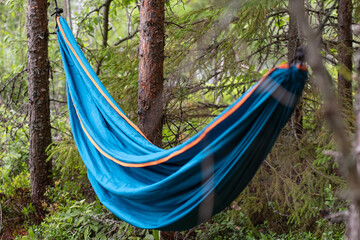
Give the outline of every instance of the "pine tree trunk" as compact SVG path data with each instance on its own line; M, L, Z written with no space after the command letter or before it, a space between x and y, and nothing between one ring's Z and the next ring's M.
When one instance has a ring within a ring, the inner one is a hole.
M108 46L108 41L109 23L109 15L110 7L112 0L106 0L105 4L104 2L103 13L103 21L102 43L102 47L105 48ZM101 71L101 67L104 60L104 57L102 57L98 62L96 68L95 73L96 71L96 75L100 75Z
M28 34L28 67L29 95L30 113L29 126L30 136L29 159L31 182L31 196L33 204L39 209L41 209L41 205L47 185L51 184L51 161L47 161L46 148L51 144L49 97L49 71L48 48L48 37L47 0L28 0L28 24L27 28Z
M353 184L353 188L351 194L353 194L353 200L350 207L349 211L349 215L347 224L346 235L346 239L351 240L356 240L360 239L360 186L357 184ZM356 119L356 129L355 150L355 154L357 170L358 178L360 178L358 169L360 169L360 88L358 87L356 95L355 111ZM360 49L355 54L355 62L357 73L357 78L356 80L359 85L360 83ZM358 33L360 37L360 30Z
M164 45L165 45L164 8L164 0L140 0L140 34L139 57L138 99L138 115L139 127L147 137L151 141L156 145L160 146L162 141L163 109L163 98L162 100L164 78L163 77Z
M346 240L359 240L360 238L360 224L359 209L356 205L358 204L351 203L349 210L349 216L347 221L346 230Z
M295 56L297 48L301 45L300 38L300 31L299 31L295 16L294 16L290 13L288 36L288 61L289 61ZM303 123L302 102L300 102L296 108L291 118L292 128L294 132L296 139L301 139L303 134ZM289 0L289 4L288 7L289 9L293 8L293 1ZM304 0L302 0L302 4L304 4Z
M338 15L338 60L340 65L344 66L347 70L352 71L352 33L351 29L352 19L352 10L353 8L351 0L339 0ZM338 91L342 109L345 111L346 115L352 114L352 84L350 79L346 79L343 75L339 74L338 77Z
M71 9L71 1L69 0L67 0L67 6L68 20L69 26L72 32L73 28L72 24Z

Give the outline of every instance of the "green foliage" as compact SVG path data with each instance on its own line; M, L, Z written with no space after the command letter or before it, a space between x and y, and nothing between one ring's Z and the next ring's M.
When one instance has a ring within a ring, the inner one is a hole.
M290 230L288 233L280 234L274 231L271 223L267 221L256 226L252 225L250 220L238 206L234 205L235 209L229 209L222 212L213 217L210 221L195 228L193 230L196 234L190 236L188 239L211 239L222 240L229 239L264 240L310 240L314 239L329 240L340 240L344 239L344 225L340 224L336 225L321 219L315 223L318 232L310 232L302 231L298 229L294 231Z
M118 220L98 202L88 203L84 200L80 201L68 201L66 205L60 206L57 211L48 217L38 226L32 226L28 231L28 235L20 239L67 239L122 239L154 239L151 231L138 229L133 227L126 223Z
M11 110L7 109L3 106L0 106L0 148L0 165L3 178L10 177L14 176L22 172L26 167L25 163L28 158L28 147L29 145L27 132L28 130L28 125L25 120L21 113L16 112L15 110ZM8 124L11 120L12 124Z
M84 199L83 190L83 186L81 185L77 182L69 180L65 181L63 180L59 180L55 182L54 186L49 186L46 191L45 195L47 199L49 204L47 204L44 206L48 212L52 213L56 212L59 206L65 206L70 201L74 201Z
M90 184L87 178L87 170L80 156L73 138L69 135L60 133L66 133L70 131L68 123L65 117L54 119L53 126L56 126L61 132L57 132L61 141L55 141L47 148L48 160L53 162L53 178L55 185L48 188L45 194L49 201L49 203L45 207L47 211L51 213L56 211L58 207L65 204L70 200L80 200L86 198L90 200L94 200L94 193Z
M232 239L234 240L239 239L245 239L246 236L245 227L250 225L249 219L240 211L232 210L227 210L218 214L210 221L206 223L199 229L195 229L196 235L196 239L215 239L213 240Z
M5 106L0 106L0 204L1 210L0 212L2 221L3 227L0 227L0 234L7 229L15 232L20 224L31 223L36 214L33 207L30 202L30 173L27 165L28 155L28 135L27 137L28 126L21 113L4 107Z
M49 160L53 160L54 166L55 174L58 174L58 178L63 180L67 180L75 178L83 180L84 177L86 177L86 168L82 161L75 144L74 139L69 137L65 137L59 142L54 142L48 149Z
M1 184L0 185L0 205L1 211L0 211L3 228L0 225L0 235L3 230L14 231L15 233L17 229L21 228L21 225L25 225L29 223L33 223L34 219L37 215L33 206L30 201L30 174L25 163L23 163L23 170L19 173L15 175L10 175L7 173L7 169L0 167Z
M246 90L267 71L287 58L287 39L289 19L286 2L278 0L267 0L239 1L235 0L205 1L198 0L188 1L168 0L166 4L165 88L164 97L164 146L169 147L179 144L195 134ZM324 220L324 216L346 209L347 203L341 196L345 183L339 175L338 164L334 158L323 152L336 149L332 136L324 126L324 119L315 88L311 80L305 88L303 104L303 135L301 139L296 138L290 125L286 127L272 151L249 186L238 199L241 210L228 209L216 216L209 222L187 232L177 233L189 239L343 239L344 225L336 225ZM158 239L159 233L134 228L116 219L95 200L86 176L86 169L81 160L71 135L64 103L65 95L65 80L55 34L50 34L49 51L51 70L51 99L53 136L54 142L48 149L49 160L53 161L55 185L48 188L44 208L49 214L41 225L31 227L25 239L77 239L95 238ZM26 226L32 224L31 218L36 215L29 196L30 181L27 163L28 159L27 90L26 72L21 73L26 65L26 5L24 0L8 0L0 4L0 89L11 80L0 94L0 202L6 222L6 227L16 235L12 225ZM137 116L138 34L116 45L118 41L133 34L138 27L139 15L135 0L118 0L111 3L109 22L110 26L108 46L102 46L103 24L102 11L93 11L105 2L84 0L82 6L73 8L73 23L77 40L93 67L100 69L100 78L110 93L132 120L136 122ZM352 76L339 65L336 69L331 61L337 54L336 11L329 17L334 24L327 24L323 32L324 53L333 77L339 72ZM310 22L316 27L322 21L333 1L308 1ZM354 22L360 19L359 2L354 2ZM55 28L55 21L50 20L50 32ZM79 201L86 198L89 202Z
M345 182L337 173L338 171L333 159L318 153L319 149L326 150L326 146L320 147L317 144L322 141L307 143L304 139L302 143L289 141L289 136L285 133L291 134L291 129L286 128L277 143L261 168L247 188L238 199L239 203L245 210L247 214L255 224L261 223L266 220L277 226L279 231L285 224L289 228L295 227L304 230L314 230L314 223L325 216L342 210L347 207L347 202L336 196L345 189ZM322 159L316 159L319 155ZM294 153L289 156L289 152ZM295 147L300 145L299 149Z
M22 166L24 167L24 171L15 176L11 178L8 175L4 174L4 169L0 168L0 172L1 172L3 177L2 182L2 184L0 188L0 194L5 194L9 197L15 197L18 193L19 189L29 189L30 187L30 176L29 172L26 171L26 166Z

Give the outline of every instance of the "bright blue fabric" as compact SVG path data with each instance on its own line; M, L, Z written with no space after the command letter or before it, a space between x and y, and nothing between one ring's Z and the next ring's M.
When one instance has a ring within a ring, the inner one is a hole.
M241 192L252 178L270 150L282 128L290 117L302 92L307 76L307 72L298 68L299 65L276 69L241 97L203 130L182 144L171 149L165 150L156 147L147 140L113 109L104 96L108 97L110 102L123 113L101 83L82 53L64 19L60 17L58 21L59 26L57 32L63 64L67 79L67 91L70 120L74 138L81 156L87 168L89 180L101 202L117 216L135 226L148 229L177 230L188 229L207 220L230 204ZM175 156L160 164L144 167L125 167L109 159L114 158L124 164L148 164L171 155ZM192 147L179 153L193 142L197 142L198 137L202 139ZM100 153L89 138L104 152ZM227 116L221 122L215 122L223 116ZM239 108L237 104L246 99ZM200 136L209 129L205 137ZM230 110L234 112L227 117ZM94 82L98 85L99 89L95 87ZM92 82L89 75L93 78Z

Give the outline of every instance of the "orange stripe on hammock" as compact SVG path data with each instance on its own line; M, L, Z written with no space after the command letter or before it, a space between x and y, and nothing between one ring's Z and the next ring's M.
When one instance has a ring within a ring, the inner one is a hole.
M156 160L150 162L142 163L128 163L120 161L113 157L109 155L101 149L91 137L85 128L77 111L75 105L74 107L78 117L83 130L90 141L93 145L102 155L120 165L126 167L145 167L157 165L166 162L172 158L177 156L182 153L190 149L200 142L207 134L219 124L236 111L250 96L254 92L264 79L270 75L274 70L279 69L286 69L290 68L290 64L284 63L273 69L268 72L253 89L249 92L236 104L223 115L215 121L208 127L193 141L179 150L174 152L166 157ZM88 76L92 81L99 91L114 109L132 126L142 135L146 138L140 130L123 114L116 107L108 98L103 92L87 70L73 48L70 43L67 39L59 21L59 16L57 19L58 25L63 36L68 45L75 56L78 60L81 66Z

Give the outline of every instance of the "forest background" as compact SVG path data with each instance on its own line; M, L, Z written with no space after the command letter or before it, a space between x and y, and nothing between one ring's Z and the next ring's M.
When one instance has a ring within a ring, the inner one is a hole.
M327 89L318 87L318 80L313 76L319 68L311 68L309 78L300 104L253 180L232 205L206 223L188 231L178 232L162 232L135 228L116 218L99 203L86 177L86 169L79 156L69 126L66 98L65 79L55 32L55 20L49 16L54 12L54 2L49 2L48 12L49 46L49 81L50 115L52 143L47 149L48 161L52 165L51 182L47 187L42 200L36 203L31 195L31 175L29 165L29 132L30 90L28 80L27 13L27 2L23 0L0 1L0 228L0 239L221 239L344 239L351 197L347 185L348 181L351 190L351 175L341 175L348 172L340 167L345 151L337 141L339 135L330 130L325 123L326 118L331 119L335 113L327 108L328 95L319 93ZM167 149L181 143L200 130L268 71L275 66L292 58L297 47L312 40L300 18L290 14L293 1L267 0L239 1L167 0L165 4L165 31L163 108L161 114L161 139L158 144ZM72 1L66 0L58 2L80 46L107 89L134 123L138 121L139 15L138 2L133 0ZM360 18L360 2L348 0L306 0L301 2L309 24L321 37L317 50L321 53L324 65L337 91L337 100L345 125L342 131L357 143L356 103L355 98L357 86L356 63L360 39L356 32ZM309 65L316 66L320 61Z

